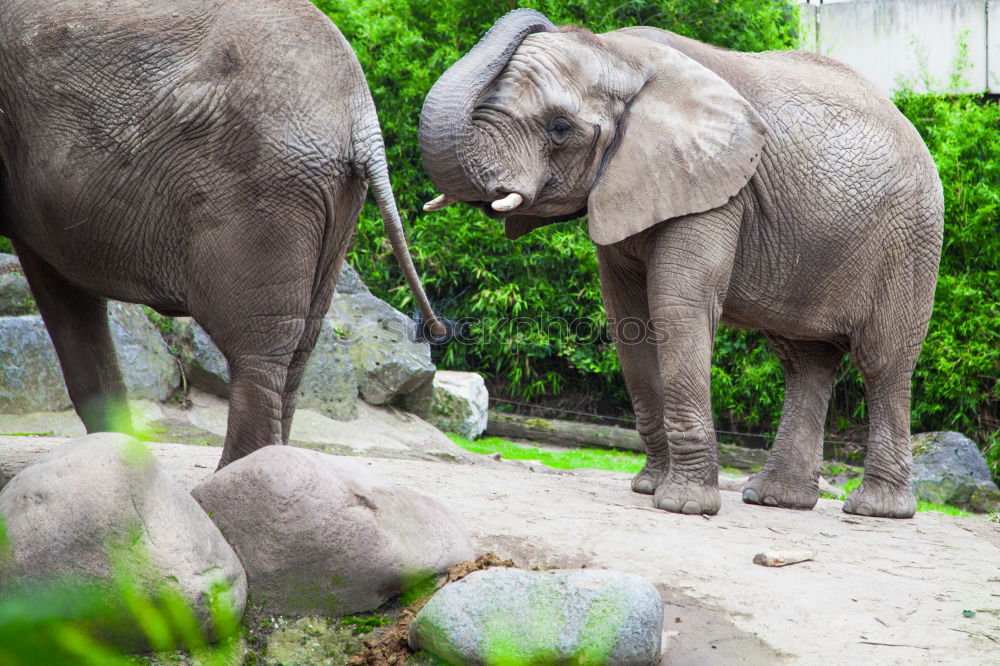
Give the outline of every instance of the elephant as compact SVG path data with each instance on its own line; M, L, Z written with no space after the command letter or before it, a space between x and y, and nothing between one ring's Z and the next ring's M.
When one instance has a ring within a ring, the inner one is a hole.
M338 28L307 0L174 0L0 0L0 234L11 239L55 348L72 403L88 432L130 429L123 382L107 324L107 299L144 304L166 316L193 316L221 350L230 368L230 410L219 468L261 447L287 443L299 383L318 334L370 183L393 250L431 333L444 333L429 304L409 254L389 180L385 150L376 111L358 61Z
M499 19L475 47L444 72L428 92L420 115L419 138L425 169L440 195L424 206L432 211L460 200L501 221L511 240L549 223L587 216L589 235L596 246L602 298L647 458L631 485L635 492L653 495L654 506L670 512L714 515L720 508L716 444L710 396L711 351L718 323L762 331L783 365L785 392L781 419L767 463L742 487L742 500L754 504L811 510L817 502L824 421L837 367L847 353L865 382L870 425L863 483L843 502L847 514L910 518L917 507L910 485L909 405L911 377L930 318L943 233L943 195L936 168L920 136L884 94L850 68L831 59L807 52L741 53L708 45L655 27L629 27L597 35L578 27L558 27L534 10L515 10ZM616 323L641 322L646 333L625 339Z

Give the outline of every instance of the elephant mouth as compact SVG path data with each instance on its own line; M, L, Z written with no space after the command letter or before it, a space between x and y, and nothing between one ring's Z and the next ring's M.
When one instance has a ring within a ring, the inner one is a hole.
M515 211L496 211L491 206L492 202L486 201L477 201L475 202L470 202L469 205L480 208L487 217L496 220L503 220L513 213Z

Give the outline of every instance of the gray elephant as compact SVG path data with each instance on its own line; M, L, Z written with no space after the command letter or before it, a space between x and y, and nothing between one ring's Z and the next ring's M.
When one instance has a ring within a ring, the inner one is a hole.
M388 179L384 148L376 113L360 65L339 30L307 0L174 0L0 0L0 235L11 238L57 352L72 401L88 431L130 428L123 405L125 394L106 319L106 298L145 304L168 316L192 315L210 335L229 362L231 379L229 424L220 467L263 446L287 442L299 382L313 347L370 182L394 252L433 332L444 332L431 311L410 258Z
M426 97L420 121L420 142L426 171L442 195L425 206L430 211L457 200L483 208L491 217L503 219L507 236L514 239L543 224L589 215L589 235L596 244L602 292L609 322L643 322L647 335L616 336L617 349L647 455L646 467L632 480L633 491L654 495L655 506L673 512L714 515L720 507L710 393L711 346L718 323L763 330L783 364L786 382L783 415L768 462L742 489L745 502L805 509L816 505L826 409L838 363L847 352L866 381L870 428L864 483L845 500L844 511L861 515L911 517L916 509L910 486L909 383L931 312L942 237L943 194L932 159L916 131L883 95L854 71L832 60L803 52L741 53L720 49L655 28L628 28L598 35L576 28L557 28L537 12L519 9L501 18L476 46L442 75Z

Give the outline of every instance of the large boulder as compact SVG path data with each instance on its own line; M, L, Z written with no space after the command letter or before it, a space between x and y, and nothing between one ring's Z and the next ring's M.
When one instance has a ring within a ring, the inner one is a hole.
M15 255L0 253L0 316L16 316L36 313L36 307L26 279L21 271L20 263Z
M247 572L251 599L269 612L282 613L338 615L374 609L426 577L446 571L453 564L471 558L472 548L467 532L446 507L428 497L393 484L358 463L345 458L289 446L267 446L225 467L194 488L193 495L210 515L239 554Z
M175 483L144 445L122 434L99 433L66 442L17 475L0 491L0 515L6 523L8 553L1 568L0 584L11 590L27 585L70 579L86 581L91 588L117 599L125 586L139 590L152 600L179 594L194 612L204 636L214 637L213 604L224 602L239 616L246 605L246 576L238 558L211 520L188 493ZM99 631L125 649L148 648L142 631L136 626L97 626Z
M11 414L68 409L71 405L56 354L40 315L25 315L16 317L0 317L0 413ZM180 383L179 368L155 326L151 323L140 306L111 302L109 306L109 323L123 378L130 397L162 401L168 398Z
M374 296L361 282L353 268L345 263L327 317L346 341L356 374L358 389L362 398L371 404L382 405L423 392L429 394L435 368L431 360L429 344L413 342L414 321Z
M493 568L476 572L443 588L432 597L414 619L410 629L409 642L414 650L424 650L456 666L478 664L527 664L542 665L573 664L592 666L619 665L649 666L660 662L663 606L659 593L651 583L636 575L604 570L564 570L536 572L509 568Z
M483 378L476 372L439 371L434 374L432 400L427 420L443 431L455 433L469 439L474 439L484 432L487 426L489 397Z
M1000 508L1000 490L991 478L988 467L975 442L958 432L928 432L912 436L913 456L911 483L916 498L938 504L947 504L983 511L993 508Z

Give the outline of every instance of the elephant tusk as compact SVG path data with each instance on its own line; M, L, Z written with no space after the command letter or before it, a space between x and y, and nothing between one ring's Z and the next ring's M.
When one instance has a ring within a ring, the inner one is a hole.
M457 201L456 198L442 194L430 201L426 202L423 206L423 211L434 211L439 210Z
M523 201L523 196L515 192L514 192L501 199L495 201L490 205L493 209L499 212L504 212L512 210L520 205Z

